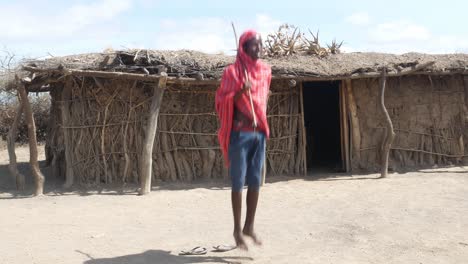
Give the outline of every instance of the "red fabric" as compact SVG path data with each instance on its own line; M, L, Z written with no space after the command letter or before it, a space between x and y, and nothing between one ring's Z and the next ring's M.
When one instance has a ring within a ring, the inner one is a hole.
M223 73L221 84L216 93L215 104L220 122L220 128L218 132L218 138L225 161L226 166L229 166L229 162L228 151L233 120L234 106L246 116L251 117L252 115L249 97L247 93L243 93L238 100L234 101L234 97L237 92L242 89L243 85L246 80L245 70L251 83L251 92L255 113L257 120L257 129L264 132L267 138L269 138L269 128L266 115L267 101L271 78L271 67L259 60L254 60L246 54L243 48L244 43L256 36L257 33L253 30L248 30L241 35L236 59L235 63L226 67Z

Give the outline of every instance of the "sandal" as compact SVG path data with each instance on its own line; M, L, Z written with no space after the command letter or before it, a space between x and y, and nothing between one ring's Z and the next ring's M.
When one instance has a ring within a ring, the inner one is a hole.
M207 253L207 249L203 247L198 246L188 251L182 251L178 254L181 255L203 255Z
M213 250L211 251L216 252L225 252L233 250L237 248L237 246L233 245L222 245L224 244L221 245L213 246Z

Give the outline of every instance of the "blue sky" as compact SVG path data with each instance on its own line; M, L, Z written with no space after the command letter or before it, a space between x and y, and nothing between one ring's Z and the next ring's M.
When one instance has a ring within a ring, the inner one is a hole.
M0 26L0 46L22 57L41 57L50 55L57 56L89 52L100 52L107 48L193 49L213 53L221 52L230 53L235 47L230 21L235 23L238 31L253 27L265 35L284 23L293 24L304 30L320 31L320 41L327 44L335 38L340 41L344 39L344 50L349 52L356 51L371 51L395 53L402 53L411 51L431 53L448 53L461 52L468 53L468 24L466 20L468 1L456 0L434 1L370 1L366 0L346 1L329 0L325 1L301 1L297 0L279 1L247 1L241 0L231 1L213 0L184 1L132 0L42 1L20 0L0 0L1 19Z

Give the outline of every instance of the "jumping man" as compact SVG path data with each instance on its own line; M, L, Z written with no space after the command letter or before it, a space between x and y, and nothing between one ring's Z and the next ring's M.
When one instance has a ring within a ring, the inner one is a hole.
M256 245L261 245L261 241L254 231L254 222L261 180L262 168L265 158L265 149L266 141L269 137L269 128L266 115L267 102L271 78L271 68L260 60L262 52L262 39L253 29L243 33L240 37L236 60L234 64L229 65L224 71L221 84L216 93L216 109L220 122L220 129L218 135L220 146L231 176L232 188L231 197L234 221L234 237L237 247L244 250L248 249L244 239L245 236L250 237ZM247 213L243 230L241 225L242 190L246 182L248 186L247 197Z

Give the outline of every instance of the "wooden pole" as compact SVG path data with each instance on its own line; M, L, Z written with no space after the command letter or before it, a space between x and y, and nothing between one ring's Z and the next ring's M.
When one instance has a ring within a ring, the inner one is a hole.
M153 91L154 91L151 105L150 114L147 125L146 130L142 152L141 160L140 173L140 182L141 186L140 191L140 195L148 194L151 190L151 183L153 152L153 148L157 127L159 112L161 104L164 91L166 86L167 76L161 76L158 83L154 87Z
M386 127L385 134L381 149L381 178L385 178L388 173L388 163L390 148L395 136L395 133L393 129L393 125L390 117L384 103L384 99L386 82L386 68L383 67L380 82L380 106L385 116L386 120Z
M24 84L20 83L18 89L24 109L25 117L27 123L28 131L28 136L30 152L30 162L32 173L34 177L35 183L35 190L34 195L39 196L43 194L43 188L45 179L39 168L38 157L37 145L36 132L35 124L32 110L29 102L28 97Z
M63 185L64 188L71 188L74 182L73 162L72 157L73 156L72 151L72 147L71 131L65 128L70 125L69 123L71 119L70 116L70 109L69 104L70 106L72 83L70 78L68 78L61 93L61 106L60 104L61 114L62 126L65 148L65 161L66 167L65 178L65 182Z
M14 177L16 182L16 186L17 190L24 190L25 186L25 179L24 175L20 173L17 167L17 161L15 151L15 145L17 134L18 126L20 122L23 111L23 104L22 100L19 100L19 104L16 110L16 114L7 136L7 142L9 158L9 165L8 167L10 172Z

